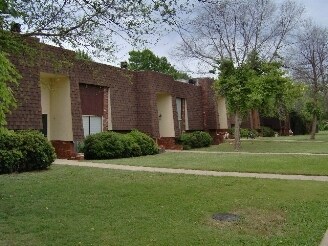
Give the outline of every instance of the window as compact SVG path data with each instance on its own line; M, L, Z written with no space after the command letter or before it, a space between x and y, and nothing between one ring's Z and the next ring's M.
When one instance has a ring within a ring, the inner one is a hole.
M102 117L96 116L84 116L86 115L82 116L83 122L84 135L85 137L89 135L97 133L102 132Z

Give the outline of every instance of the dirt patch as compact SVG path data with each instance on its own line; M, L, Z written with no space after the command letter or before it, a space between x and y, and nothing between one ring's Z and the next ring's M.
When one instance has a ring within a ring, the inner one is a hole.
M286 221L286 213L282 210L268 210L260 209L248 208L246 209L241 209L230 211L229 210L229 214L236 214L240 216L239 220L235 221L222 221L214 220L212 215L207 218L207 222L206 224L221 230L232 230L238 233L267 236L277 235L281 235L283 233Z

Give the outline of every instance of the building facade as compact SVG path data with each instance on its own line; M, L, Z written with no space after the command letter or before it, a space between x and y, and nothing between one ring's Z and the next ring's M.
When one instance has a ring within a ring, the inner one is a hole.
M136 72L103 64L76 59L74 52L60 48L40 43L34 39L29 41L33 51L29 54L14 55L10 57L22 77L18 87L13 89L18 107L7 116L8 128L16 130L23 129L34 129L41 130L53 144L59 157L68 158L74 156L76 144L90 134L110 130L124 132L137 129L148 134L166 148L175 148L175 138L185 131L205 130L213 136L216 143L220 141L220 131L225 131L228 127L228 121L224 98L217 98L212 87L213 80L208 78L202 78L184 82L176 81L170 76L155 72L147 71Z

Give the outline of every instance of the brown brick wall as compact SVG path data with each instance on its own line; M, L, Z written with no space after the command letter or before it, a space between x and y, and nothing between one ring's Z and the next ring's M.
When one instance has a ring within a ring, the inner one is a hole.
M8 116L9 127L14 129L41 128L41 95L39 83L40 77L40 72L64 75L68 76L70 82L73 135L74 141L83 140L82 114L79 84L97 85L104 88L104 107L103 111L104 123L104 128L108 129L108 119L107 105L108 91L110 94L111 115L113 130L124 131L136 128L151 135L155 138L159 138L159 128L156 95L160 93L166 93L172 95L172 104L176 136L179 136L178 120L176 106L176 97L186 99L187 107L189 130L218 129L217 106L212 86L213 80L209 79L199 79L200 86L174 81L171 76L155 72L133 72L99 63L76 60L74 52L47 45L40 44L39 59L32 67L19 63L18 59L12 59L23 77L20 86L15 92L19 105L18 109L13 111L12 115Z
M10 59L22 77L22 78L19 82L19 87L13 86L12 87L17 103L17 108L13 109L10 114L7 115L8 128L13 129L42 129L41 96L39 81L39 67L37 61L34 60L34 54L17 54L15 55L11 55ZM30 58L31 61L28 62L26 58Z

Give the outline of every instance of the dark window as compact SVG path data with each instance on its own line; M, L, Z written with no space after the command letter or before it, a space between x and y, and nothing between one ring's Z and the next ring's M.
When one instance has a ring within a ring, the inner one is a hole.
M104 102L104 88L99 86L90 85L84 84L80 84L80 93L81 103L82 115L88 115L103 116Z
M46 114L42 114L42 128L41 132L45 135L43 136L47 136L47 127L48 115Z

